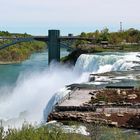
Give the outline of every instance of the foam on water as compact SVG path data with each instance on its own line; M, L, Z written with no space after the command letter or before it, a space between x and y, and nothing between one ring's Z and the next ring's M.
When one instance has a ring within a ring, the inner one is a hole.
M110 53L106 54L102 53L104 54L94 54L92 55L82 54L78 59L75 66L76 71L79 71L81 73L85 72L96 73L102 73L112 71L122 71L129 70L133 67L139 65L140 59L139 57L137 57L139 53L113 53L115 54Z

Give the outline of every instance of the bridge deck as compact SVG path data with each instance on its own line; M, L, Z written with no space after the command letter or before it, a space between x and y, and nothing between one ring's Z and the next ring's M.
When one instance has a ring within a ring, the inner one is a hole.
M20 38L21 37L14 37L16 36L8 37L0 36L0 39L3 40L12 40L11 43L6 44L6 43L0 46L0 50L1 50L8 47L13 45L17 43L24 42L28 42L36 40L38 41L42 41L46 43L48 43L48 51L49 51L48 55L48 59L49 63L53 60L55 60L59 62L60 60L60 49L61 45L66 46L72 44L74 41L79 40L84 40L91 41L95 39L93 38L88 38L76 36L72 36L72 34L69 34L69 36L60 36L60 30L49 30L48 32L48 36L32 36L26 37L24 36ZM64 43L65 41L65 45Z
M33 36L29 37L0 37L0 39L9 40L22 40L20 39L24 40L23 39L27 40L28 39L32 39L42 41L48 41L49 39L49 37L47 36ZM61 36L59 38L57 38L61 41L65 40L63 41L68 40L84 40L91 41L96 39L94 38L81 37L77 36L69 36L71 37L67 36Z

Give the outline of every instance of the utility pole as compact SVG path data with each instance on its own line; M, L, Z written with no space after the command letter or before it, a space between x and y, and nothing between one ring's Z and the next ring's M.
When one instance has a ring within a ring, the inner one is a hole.
M120 22L120 32L122 32L123 31L122 22Z

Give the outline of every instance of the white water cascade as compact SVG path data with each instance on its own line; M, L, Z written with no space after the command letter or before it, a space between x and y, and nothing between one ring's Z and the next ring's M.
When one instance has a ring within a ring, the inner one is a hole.
M44 113L45 122L48 114L51 110L57 101L58 101L69 92L65 87L65 85L76 83L87 82L88 77L90 73L100 73L109 71L113 71L130 70L132 67L140 65L140 60L139 53L113 53L115 54L107 53L103 53L99 54L87 55L84 54L79 57L74 68L70 68L64 65L58 64L51 64L47 70L38 72L22 73L19 78L16 85L12 91L8 86L6 90L0 89L0 92L6 92L2 94L8 95L6 98L1 96L0 105L0 119L3 119L3 123L5 126L10 125L14 125L21 124L25 119L29 122L38 122L42 121L43 117L43 111Z
M140 64L140 60L139 53L104 53L100 54L94 54L92 55L82 54L78 59L75 66L75 70L79 72L80 73L88 72L93 73L103 73L111 71L124 71L129 70L135 66L139 66Z
M51 110L52 106L62 97L66 95L69 91L65 88L64 87L75 82L83 82L78 73L74 72L72 67L71 69L65 65L58 64L56 63L52 63L46 70L42 71L34 72L34 71L22 73L21 74L18 79L16 85L12 90L8 87L4 87L4 89L0 88L0 93L4 93L0 97L1 98L0 103L0 119L3 120L3 125L6 126L17 126L15 127L21 126L21 125L25 120L30 123L41 122L43 119L43 112L48 112L47 115ZM48 110L44 111L44 108L49 101L50 99L50 104L48 104ZM54 100L50 98L53 96Z
M83 79L81 81L87 82L88 77L90 73L103 73L113 71L126 71L130 70L135 66L140 66L140 60L139 53L113 53L115 54L107 53L102 53L100 54L92 54L94 55L83 54L79 57L75 65L74 70L75 73L80 73L79 78L79 79ZM62 92L58 92L58 93L54 95L48 103L44 111L44 117L46 121L47 117L47 116L51 110L53 105L61 98L57 98L65 94Z

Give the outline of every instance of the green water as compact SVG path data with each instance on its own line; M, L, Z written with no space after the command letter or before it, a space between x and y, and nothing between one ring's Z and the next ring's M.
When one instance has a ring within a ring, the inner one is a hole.
M15 85L18 78L20 74L27 72L38 71L46 69L48 66L48 52L46 49L46 51L39 53L35 53L31 55L31 56L28 60L21 62L23 63L16 64L0 65L0 87L7 86L11 86L11 87ZM61 57L66 56L68 53L65 49L61 49Z

